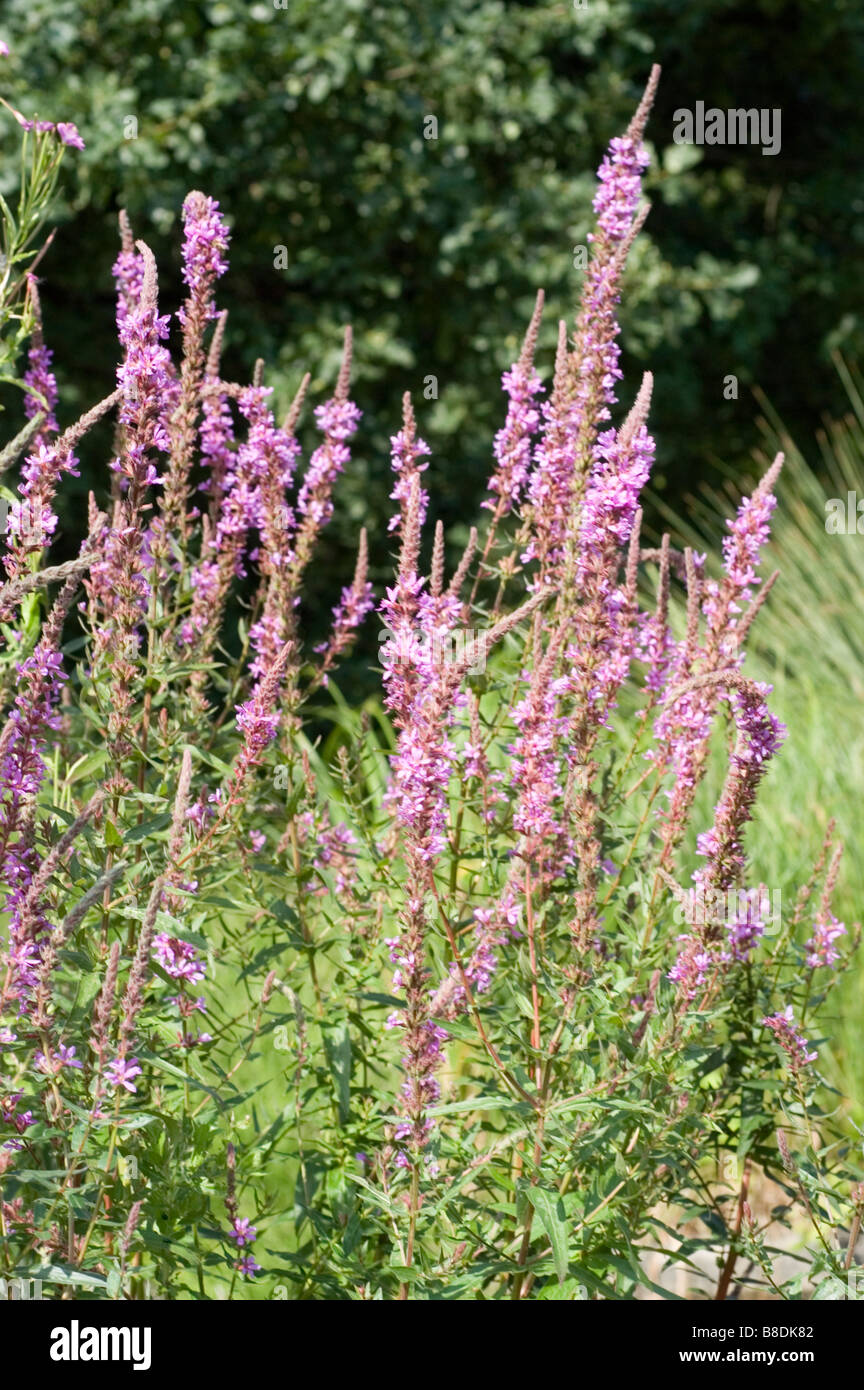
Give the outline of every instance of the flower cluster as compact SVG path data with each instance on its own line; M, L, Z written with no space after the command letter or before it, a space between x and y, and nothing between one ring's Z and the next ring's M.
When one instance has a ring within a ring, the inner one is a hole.
M153 947L158 962L169 976L192 983L204 980L205 970L198 951L189 943L169 936L165 933L161 933L154 938Z
M841 956L834 943L846 933L846 928L829 909L820 913L814 924L813 936L807 941L805 949L807 953L806 962L809 969L833 966Z
M225 273L228 267L225 257L229 242L229 236L217 201L196 191L189 194L184 202L183 211L184 216L183 279L189 290L191 303L182 307L177 315L184 328L189 322L193 304L200 299L208 317L215 317L216 311L209 298L213 282Z
M793 1074L798 1074L811 1063L817 1060L818 1054L814 1051L808 1051L808 1046L794 1017L793 1009L790 1004L785 1010L770 1016L763 1017L762 1024L772 1032L781 1048L787 1056L789 1067Z
M23 130L40 134L47 134L56 133L62 145L81 150L85 150L85 144L74 122L62 121L57 123L34 119L27 119L17 111L13 114Z

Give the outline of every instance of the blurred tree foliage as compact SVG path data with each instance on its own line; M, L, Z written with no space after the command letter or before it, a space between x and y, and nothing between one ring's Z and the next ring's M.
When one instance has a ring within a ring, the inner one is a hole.
M356 397L365 415L321 570L321 598L332 602L335 569L347 570L358 522L387 513L387 437L398 429L401 391L413 391L423 433L433 446L432 501L456 542L474 516L488 468L491 438L502 417L499 375L514 357L539 284L549 296L540 365L550 371L556 319L572 310L581 281L573 250L586 242L595 169L608 138L625 127L653 60L665 68L649 135L656 155L648 186L654 207L628 274L622 316L627 351L622 401L630 400L643 365L657 372L654 423L661 442L659 483L676 490L710 470L713 455L744 465L755 434L749 384L760 383L792 429L810 430L838 389L826 355L833 345L860 354L864 329L862 126L857 109L864 46L864 12L857 0L599 0L504 3L500 0L284 0L124 0L4 0L0 30L13 52L0 69L3 92L25 112L79 123L88 150L66 162L60 232L42 267L47 340L56 351L65 417L109 389L115 358L111 265L116 252L116 211L123 205L161 263L163 312L179 303L179 209L190 186L217 196L233 223L232 268L219 293L230 314L226 374L245 377L260 354L283 407L308 367L318 400L335 378L342 323L355 324ZM753 147L684 147L672 143L673 112L702 100L709 106L782 108L782 151L772 159ZM739 379L739 400L723 400L724 377ZM378 533L375 563L387 562L387 538ZM422 399L427 378L437 380L438 400Z

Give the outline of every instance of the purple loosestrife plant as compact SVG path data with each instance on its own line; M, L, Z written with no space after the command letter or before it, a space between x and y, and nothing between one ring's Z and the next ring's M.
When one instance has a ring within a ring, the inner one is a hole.
M222 208L198 191L183 204L183 303L160 310L156 261L122 214L117 265L118 386L76 422L64 422L30 284L31 329L17 499L0 588L0 843L5 891L0 929L0 1257L17 1276L51 1270L44 1297L78 1284L81 1298L624 1299L662 1287L651 1248L676 1206L691 1214L678 1272L686 1280L697 1247L718 1257L717 1299L729 1296L743 1267L768 1293L789 1293L749 1212L779 1180L791 1219L817 1226L807 1279L846 1288L826 1211L847 1227L860 1217L860 1167L820 1103L820 1013L859 936L838 920L842 857L831 828L803 887L762 883L758 792L784 750L769 688L747 676L746 639L774 579L758 579L778 492L779 459L737 510L717 568L711 557L643 543L641 501L654 458L650 373L638 384L622 376L617 309L650 175L645 135L657 70L630 126L600 164L589 264L574 320L547 334L539 293L519 358L505 374L502 426L490 443L488 498L452 569L434 488L434 462L408 395L392 443L394 517L368 517L353 575L333 576L329 636L312 647L304 582L366 426L350 392L351 330L336 381L309 409L307 376L287 411L260 363L248 382L222 376L229 232ZM111 412L116 438L79 558L54 566L55 504L84 432ZM340 667L373 610L381 624L379 693L354 701ZM21 139L44 174L77 132L25 123ZM770 890L796 906L769 920ZM733 1152L743 1167L731 1184L722 1175ZM373 585L392 549L393 578Z

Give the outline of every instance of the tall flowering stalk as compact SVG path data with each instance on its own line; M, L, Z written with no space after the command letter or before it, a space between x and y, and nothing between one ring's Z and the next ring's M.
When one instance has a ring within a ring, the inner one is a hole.
M542 421L539 440L535 445L532 470L527 485L529 539L522 557L523 561L538 560L543 580L555 577L563 556L570 513L570 500L576 463L576 443L578 424L568 387L567 326L563 319L559 323L558 342L551 395L541 406Z
M248 442L233 450L234 429L229 397L239 398L245 393L238 390L229 393L223 384L208 374L201 434L203 461L210 467L213 492L210 517L204 519L199 559L190 576L192 599L190 610L180 630L180 643L191 648L202 659L209 658L223 622L226 603L234 579L245 575L244 560L248 534L259 522L258 453ZM192 678L197 691L203 686L206 677L200 671ZM254 394L256 388L246 388Z
M33 653L18 666L18 687L14 704L0 738L0 871L7 886L5 908L9 914L8 935L0 1009L14 998L23 1010L36 983L42 939L48 927L38 907L34 910L28 897L39 862L34 840L36 803L45 773L49 739L59 726L58 704L64 673L59 647L63 624L80 581L75 576L64 584Z
M663 863L668 865L681 838L698 786L705 772L715 711L724 686L718 681L691 682L698 675L713 676L721 669L735 670L744 660L742 641L749 625L750 612L760 600L752 598L760 552L768 536L768 522L776 503L773 489L784 461L779 454L750 498L744 498L724 540L724 577L720 583L702 578L693 561L688 579L690 614L685 638L675 646L669 669L667 689L681 692L667 701L656 722L654 762L660 772L672 771L674 779L663 824ZM700 641L698 629L699 608L705 617L705 635Z
M361 413L349 397L352 345L351 327L345 330L343 358L333 398L315 410L316 422L324 437L320 446L313 452L293 506L286 501L301 450L293 432L308 382L304 380L284 428L278 430L270 412L263 408L262 388L254 387L240 396L239 406L250 422L248 442L241 451L253 457L252 470L257 481L257 521L262 543L256 555L262 576L263 609L250 634L255 655L251 673L262 679L287 641L295 645L297 634L297 613L303 575L313 555L321 531L333 514L332 492L336 479L351 459L348 441L356 429ZM295 700L296 668L285 669L290 701Z
M120 338L125 351L117 375L121 398L119 417L122 433L121 450L111 465L121 489L98 563L93 566L88 587L91 614L97 629L94 656L94 675L111 666L111 708L108 725L115 757L122 758L130 749L131 720L141 624L147 612L151 589L148 571L153 562L146 531L145 505L149 488L160 481L154 455L171 448L167 421L177 401L177 381L164 341L168 333L168 317L158 315L156 266L152 253L143 241L136 244L144 265L138 301L123 317Z
M707 862L693 877L702 895L715 889L726 895L730 888L744 886L746 862L742 841L743 828L751 818L759 784L766 773L768 760L779 750L785 729L767 707L766 699L771 687L746 681L733 672L721 678L732 688L731 699L738 733L721 798L716 807L712 828L698 836L697 851ZM698 934L682 936L678 960L670 971L670 978L678 984L681 994L689 1000L705 985L709 969L724 955L717 948L718 929L708 920ZM746 955L751 948L760 929L751 925Z
M625 135L612 141L598 171L599 186L594 199L595 229L589 236L591 252L572 351L568 359L568 393L572 395L575 416L577 464L573 475L573 497L579 498L592 444L615 399L615 383L620 377L618 336L620 331L616 317L616 305L620 296L620 280L629 251L649 209L641 206L642 176L650 160L642 140L659 79L659 66L654 66L640 104Z
M120 1005L117 1043L115 1056L105 1065L103 1075L109 1085L134 1093L137 1089L133 1079L142 1073L138 1058L131 1054L138 1018L144 1003L144 991L150 971L150 958L156 935L156 920L162 898L163 880L157 877L152 887L123 996Z
M653 442L643 426L651 393L649 377L623 431L599 430L616 398L615 384L620 375L616 307L623 264L645 216L640 208L641 178L649 159L641 140L660 73L655 68L639 108L624 138L614 139L598 173L600 186L594 201L596 224L572 351L568 350L566 323L560 323L552 392L542 408L543 423L528 484L528 537L522 560L539 562L539 582L560 586L558 605L563 634L557 640L559 661L572 668L570 679L556 688L558 665L548 663L547 689L531 698L546 702L548 756L554 760L561 733L568 728L568 785L562 792L563 821L553 832L575 846L579 877L575 939L583 948L594 936L598 923L593 907L600 847L595 831L596 811L591 790L591 754L598 724L602 724L629 669L636 617L633 596L618 586L621 546L626 546L653 455ZM572 713L564 715L561 698L566 692ZM530 901L530 874L524 888Z
M499 525L503 518L519 511L531 469L532 444L540 423L541 415L535 398L542 392L542 382L533 365L545 298L540 289L518 359L502 377L502 386L508 401L505 423L495 436L493 449L496 465L488 484L489 497L480 504L492 513L472 594L472 604L496 540Z
M502 377L502 386L509 400L505 423L495 436L493 450L497 466L489 481L489 492L496 494L495 500L487 499L482 505L493 512L490 534L494 532L497 520L518 509L530 469L531 443L540 421L534 399L542 390L541 380L534 368L534 358L544 303L543 290L538 292L533 314L524 340L520 357Z
M401 1030L405 1079L399 1101L406 1117L395 1129L394 1138L405 1145L396 1156L401 1167L415 1165L433 1127L427 1112L441 1094L436 1076L446 1032L436 1022L431 1009L440 1002L440 993L432 988L426 945L430 893L434 897L434 868L446 846L448 788L457 758L452 733L457 715L468 703L461 683L472 655L451 656L448 639L459 620L462 605L459 594L466 566L459 565L447 590L443 586L443 533L437 532L429 590L419 572L422 507L420 472L416 470L401 506L399 528L401 543L396 585L388 590L380 610L391 635L381 651L387 706L399 735L392 759L388 800L402 834L406 882L399 935L388 942L396 970L392 986L405 994L404 1012L390 1017L389 1026ZM470 979L481 980L482 966L479 956L466 967L457 959L450 970L447 1008L466 998ZM483 637L489 648L539 606L546 594L540 591L531 601L491 628ZM405 446L410 449L414 441L414 423L409 401L405 409ZM482 942L487 966L489 948Z
M10 580L19 581L30 572L38 569L39 560L55 533L58 523L53 503L57 488L64 475L79 476L76 447L92 426L117 404L119 393L115 392L93 407L56 439L47 444L42 443L24 460L18 492L21 499L10 507L7 522L8 549L2 560Z
M415 476L419 479L428 467L428 457L431 451L427 443L417 435L415 418L410 393L403 394L402 409L402 429L390 439L391 451L391 468L395 476L391 499L398 503L398 510L391 516L388 526L389 531L397 533L406 514ZM417 524L421 530L426 520L429 498L427 492L420 482L417 491Z
M806 962L808 969L833 968L842 957L836 944L840 938L847 934L845 924L839 921L830 908L837 882L843 850L843 845L838 845L833 855L813 925L813 934L805 944Z
M598 437L581 512L576 580L580 597L573 617L571 642L566 654L572 672L567 691L576 706L569 720L568 751L572 776L571 803L579 871L574 932L576 943L583 949L593 938L600 924L595 905L601 846L597 836L597 805L591 785L596 769L592 760L596 739L629 672L635 644L635 575L620 585L621 558L629 550L634 558L638 556L640 513L637 499L648 477L654 455L654 443L645 426L653 381L647 373L636 402L620 431L608 430Z
M562 563L571 580L575 564L575 533L566 523L581 496L597 432L616 399L615 384L620 377L616 307L620 294L620 279L627 255L648 209L640 211L641 179L649 157L641 142L659 77L659 68L654 68L640 106L625 136L613 140L598 172L600 186L594 200L596 228L589 236L591 250L572 352L567 348L566 325L562 325L552 398L545 404L542 433L529 486L533 532L525 555L539 560L548 573Z
M349 325L345 330L342 361L333 397L315 410L316 423L323 436L322 443L312 454L298 494L296 507L298 520L290 571L290 581L295 595L314 550L319 534L333 514L333 488L336 480L349 463L351 457L348 442L356 431L362 413L349 396L353 344L352 331Z
M354 636L366 617L375 607L373 586L368 579L368 545L366 529L362 527L354 576L351 585L344 588L339 601L332 611L332 626L330 638L317 646L315 650L323 656L315 679L326 685L329 671L350 646Z
M288 578L293 555L292 541L295 528L295 517L286 500L300 453L297 439L278 428L266 403L269 392L266 388L253 387L242 393L238 401L239 410L249 421L248 439L241 449L250 472L257 480L257 523L261 537L259 554L264 593L263 612L249 634L255 655L251 669L254 675L262 676L293 630L293 599Z
M116 293L116 320L118 332L123 333L127 317L133 313L140 299L144 275L144 258L140 250L136 247L134 235L126 210L121 209L118 218L121 242L121 249L112 268Z
M215 523L228 469L231 463L234 438L234 424L228 397L220 377L221 357L227 322L227 310L218 315L208 354L201 390L201 419L199 429L201 460L206 476L200 487L209 497L209 518L211 525Z
M160 522L165 534L177 532L184 540L188 533L189 474L192 463L200 401L200 392L205 366L205 333L209 323L218 316L212 297L215 282L227 269L226 254L229 242L229 234L217 202L196 190L190 193L184 201L183 279L188 289L187 300L177 314L183 331L183 357L180 373L179 401L171 422L172 442L160 507Z
M386 699L399 735L390 795L396 819L405 836L406 894L400 918L399 936L390 941L390 957L395 966L392 986L404 996L404 1010L388 1022L402 1034L405 1078L400 1099L405 1118L395 1129L394 1137L401 1146L396 1160L404 1167L416 1162L432 1127L427 1112L441 1094L436 1075L444 1035L429 1015L429 968L426 955L427 897L432 887L431 866L443 847L446 793L451 770L452 746L438 723L437 687L439 676L417 632L424 581L418 573L422 519L424 507L419 471L412 472L408 494L400 499L400 556L396 586L389 591L380 611L392 635L382 654ZM410 453L413 442L413 416L406 410L405 446Z

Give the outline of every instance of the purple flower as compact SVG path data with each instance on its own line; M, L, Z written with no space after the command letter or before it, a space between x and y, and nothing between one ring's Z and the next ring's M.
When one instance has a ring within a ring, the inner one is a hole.
M229 235L216 200L195 191L188 195L183 204L184 229L183 262L182 277L190 292L190 303L196 301L202 305L205 317L213 318L216 312L210 298L211 289L215 280L226 272L228 265L225 256L229 241ZM183 306L177 316L185 328L189 311L188 306Z
M23 114L14 108L10 107L9 108L20 127L26 132L35 131L38 133L47 133L53 131L54 127L53 123L28 119L23 116Z
M489 483L489 490L497 495L497 501L485 499L482 506L504 516L519 506L530 468L531 443L540 423L540 412L533 399L542 391L542 383L532 364L534 347L542 303L540 296L522 355L502 377L502 387L509 399L505 425L496 433L493 449L496 467Z
M697 837L697 852L709 861L693 878L703 888L715 887L726 890L742 880L746 863L741 838L743 827L751 818L758 786L766 771L766 763L781 746L786 728L769 710L765 698L773 687L764 683L741 683L732 692L732 706L739 737L730 759L721 799L716 806L712 828Z
M34 1061L36 1068L50 1075L57 1075L64 1067L82 1069L84 1064L75 1057L76 1050L75 1046L68 1047L62 1043L49 1060L40 1050L35 1055Z
M205 969L198 952L191 944L169 936L164 932L154 938L153 947L160 965L171 977L186 980L191 983L201 981L205 976Z
M395 531L400 527L407 506L413 478L428 469L428 463L419 461L432 453L427 443L416 435L413 413L410 406L410 398L406 397L403 406L405 413L403 428L395 435L390 437L391 453L391 468L395 476L394 488L389 497L399 503L399 511L389 520L388 531ZM425 520L428 504L428 494L422 487L418 487L418 524L421 530Z
M178 1034L178 1041L177 1046L189 1049L198 1046L204 1045L213 1041L212 1035L205 1032L194 1034L181 1031Z
M4 964L6 998L18 998L20 1008L25 1009L35 985L41 953L40 941L48 926L39 908L27 907L27 895L37 863L27 826L28 810L40 789L45 770L45 756L49 733L59 726L56 708L63 679L62 659L55 645L59 637L56 621L49 620L34 651L17 669L17 687L13 707L6 724L0 755L0 822L4 828L0 850L0 870L7 886L5 910L9 915L8 928L9 947Z
M209 476L202 486L218 503L223 496L228 474L234 463L234 454L231 446L234 441L234 426L231 408L226 396L217 391L207 391L202 400L202 417L199 430L202 465ZM205 382L209 386L216 386L218 379L208 372Z
M9 578L17 578L25 568L28 557L39 554L53 535L57 525L57 518L52 505L58 483L64 474L78 477L78 460L71 448L59 440L49 441L47 432L50 422L46 422L37 439L36 446L23 465L19 493L20 499L10 507L6 527L10 550L4 558L4 564ZM43 380L42 387L47 389L47 383Z
M625 239L631 228L641 194L641 175L650 162L647 149L629 136L612 139L597 174L600 185L595 195L593 205L598 221L598 229L592 240L602 237L612 242L620 242Z
M22 1097L23 1092L15 1092L4 1099L0 1097L0 1120L8 1124L12 1124L19 1135L36 1123L31 1110L21 1112L17 1112L17 1106ZM22 1146L13 1140L6 1146L19 1148Z
M272 390L258 386L245 389L238 398L239 410L249 423L248 436L236 452L219 462L219 430L210 442L217 452L216 465L219 472L220 506L212 549L212 569L204 575L207 588L195 599L192 621L200 611L199 631L211 621L211 588L218 596L219 606L223 603L233 573L241 576L244 543L249 530L259 528L263 545L249 556L259 559L267 590L264 612L249 632L254 655L250 670L260 680L275 661L289 634L291 603L286 591L287 576L295 560L296 517L285 498L293 480L300 449L295 437L277 426L267 402Z
M687 935L683 935L678 938L680 944L678 958L668 973L668 978L678 985L679 995L690 1002L704 986L712 963L711 955L699 938Z
M241 1248L248 1244L252 1244L256 1238L257 1234L257 1228L253 1226L248 1218L241 1218L235 1217L233 1221L233 1228L230 1234L231 1238L236 1241L237 1245Z
M280 719L279 713L262 707L261 702L254 698L236 707L235 716L237 727L244 734L246 747L251 761L257 760L269 744L273 741L278 731Z
M148 460L148 450L155 448L167 453L171 446L168 421L178 399L178 386L168 350L161 345L168 336L170 315L159 315L156 299L155 265L150 268L154 279L151 284L142 271L141 287L137 300L123 319L119 335L125 351L124 359L117 371L117 382L123 393L119 417L129 434L129 445L110 466L125 477L142 485L156 481L155 471Z
M568 688L568 678L551 676L554 652L523 673L522 678L528 687L525 697L513 706L512 717L519 734L507 748L511 758L511 784L515 791L514 828L522 838L521 853L526 860L536 860L541 875L551 878L557 877L571 859L572 846L563 824L561 774L563 766L558 744L567 722L558 710L560 697Z
M523 562L534 558L547 565L554 565L562 554L571 508L571 494L576 463L576 441L578 433L578 418L571 402L564 403L557 393L541 405L542 422L539 441L534 452L534 465L528 485L528 500L530 504L533 534L523 556Z
M846 932L846 928L831 912L822 910L814 922L814 934L806 944L808 968L815 969L821 966L831 967L839 958L839 953L833 943Z
M617 693L627 676L634 653L636 635L631 601L624 586L618 583L621 558L633 535L640 492L649 478L656 444L642 421L647 408L651 382L648 377L634 406L635 428L604 431L596 442L581 513L576 583L582 599L576 627L576 640L567 653L573 669L572 687L579 703L587 699L604 723L615 704Z
M315 409L316 423L325 436L323 443L312 455L298 498L298 512L317 529L325 525L333 514L332 489L334 481L350 459L350 452L345 442L355 431L361 417L361 411L351 400L334 398Z
M133 1057L128 1059L120 1057L114 1060L105 1067L105 1077L113 1086L121 1086L131 1093L137 1093L137 1088L132 1082L133 1077L142 1074L142 1070L138 1063L138 1059Z
M56 128L57 132L63 144L81 150L85 149L85 144L79 133L75 124L70 122L58 122Z
M112 269L117 292L116 322L118 329L122 332L127 317L139 300L143 283L144 267L144 258L135 246L131 228L125 214L121 213L122 246Z
M765 913L768 907L768 901L761 889L754 889L739 894L737 908L732 921L728 923L727 930L729 950L732 959L742 963L748 961L755 947L764 934L765 924Z
M199 834L203 834L208 819L212 817L214 813L205 801L203 795L196 802L186 810L185 816L193 825Z
M617 338L620 330L615 314L627 240L632 231L641 191L641 175L649 160L641 141L628 135L613 140L598 172L599 186L594 202L598 228L588 236L594 247L586 274L574 349L569 354L565 330L560 333L552 395L542 408L543 424L528 489L533 533L523 559L538 559L546 569L555 568L563 557L570 518L582 484L599 422L609 419L609 406L616 401L615 384L621 376Z
M53 353L41 343L34 342L28 353L29 365L24 377L25 382L36 394L28 394L25 400L25 413L28 420L44 408L47 411L38 442L43 444L49 432L56 432L58 428L54 410L57 400L57 384L51 365Z
M782 465L782 456L778 456L750 497L742 499L736 516L728 523L729 535L723 540L724 576L722 585L710 580L705 583L702 609L708 624L708 642L728 658L737 654L740 663L741 655L738 651L738 615L750 600L758 580L757 572L761 551L770 536L770 518L776 506L776 498L772 490Z
M340 600L333 609L333 625L330 639L315 646L316 652L325 654L321 669L322 684L327 684L329 668L348 646L352 636L375 606L373 586L368 579L368 556L367 535L364 527L361 532L358 556L352 584L343 588Z

